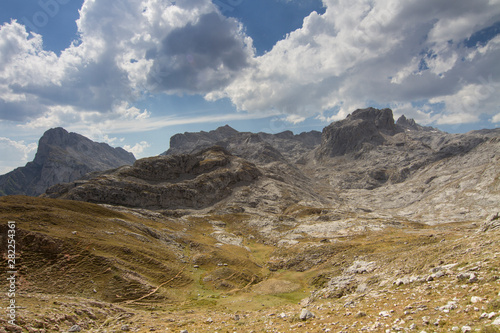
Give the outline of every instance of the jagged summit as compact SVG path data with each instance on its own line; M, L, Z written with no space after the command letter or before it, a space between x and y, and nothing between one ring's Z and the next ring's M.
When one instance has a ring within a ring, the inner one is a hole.
M70 182L80 178L89 172L106 170L120 166L131 164L135 161L135 156L121 148L114 148L104 143L97 143L77 133L70 133L60 127L47 130L39 141L38 148L33 162L29 162L25 167L21 167L0 177L0 195L22 194L35 196L44 193L47 188L57 183Z
M427 126L423 126L419 124L413 119L412 118L408 119L405 115L403 115L396 121L396 125L406 130L415 131L440 131L435 128Z
M343 121L335 123L338 126L345 126L354 123L358 125L360 120L364 125L372 124L380 131L384 131L392 134L396 132L397 128L394 121L393 114L392 110L387 108L385 109L376 109L371 107L369 108L356 110Z
M318 157L320 158L339 156L359 151L365 148L379 145L385 142L385 135L394 135L403 130L395 124L393 116L392 110L388 109L381 110L373 108L359 109L355 111L345 119L331 124L323 129L322 140L321 146L318 151Z
M404 114L397 120L396 124L403 127L411 129L416 129L418 128L416 123L414 119L407 119Z

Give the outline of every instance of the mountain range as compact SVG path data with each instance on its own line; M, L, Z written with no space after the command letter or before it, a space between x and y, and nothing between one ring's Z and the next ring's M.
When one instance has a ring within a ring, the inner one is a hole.
M475 131L464 134L449 134L433 128L421 126L403 116L395 122L391 110L370 108L355 111L345 119L325 127L322 133L315 131L295 135L289 131L276 134L239 132L226 125L210 132L175 134L170 141L170 148L162 155L139 160L135 164L101 172L77 181L58 185L48 189L45 196L139 208L160 209L226 209L229 205L247 211L280 213L286 207L308 203L320 207L340 206L381 213L387 211L420 222L439 223L483 218L496 209L499 201L499 152L500 129Z
M395 120L391 110L370 108L353 111L346 119L332 123L320 132L314 131L297 134L287 131L277 134L240 132L226 125L209 132L174 134L165 153L135 161L131 154L56 128L43 135L34 161L28 165L0 178L4 194L7 175L18 191L33 196L11 195L0 197L0 219L16 222L19 284L16 301L20 303L18 326L9 325L0 317L0 333L6 332L103 331L228 331L367 332L427 331L498 332L500 309L500 128L454 135L421 125L403 116ZM0 224L0 249L7 252L7 224ZM0 299L7 302L5 292Z

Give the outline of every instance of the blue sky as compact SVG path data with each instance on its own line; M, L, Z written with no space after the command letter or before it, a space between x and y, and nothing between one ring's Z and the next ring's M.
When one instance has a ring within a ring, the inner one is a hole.
M139 157L155 155L167 150L170 136L178 132L208 130L227 124L241 131L276 133L288 129L297 133L314 129L319 130L333 121L342 119L355 109L370 106L392 108L396 117L404 114L420 123L451 132L463 132L474 129L499 127L500 123L500 0L411 0L403 2L392 0L128 0L119 1L93 0L4 0L0 5L0 175L33 159L38 139L47 129L60 126L98 141L124 147Z

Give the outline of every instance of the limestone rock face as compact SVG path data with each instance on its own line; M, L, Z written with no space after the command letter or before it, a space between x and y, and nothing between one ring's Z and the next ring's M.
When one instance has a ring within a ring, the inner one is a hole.
M277 134L259 133L239 132L227 125L210 132L205 132L177 134L172 137L170 141L170 148L162 155L170 155L182 153L192 153L216 145L224 147L232 154L249 160L253 162L261 162L268 163L276 161L283 161L283 157L292 162L299 160L306 154L319 145L321 141L321 133L317 131L305 132L295 135L290 131L285 131Z
M85 137L75 133L69 133L62 128L56 128L46 131L39 141L38 149L33 162L29 162L25 167L21 167L7 174L0 177L0 195L6 195L21 194L35 196L42 194L49 187L59 183L70 182L80 178L90 172L107 170L113 168L134 163L135 157L130 153L121 148L114 148L104 143L96 143Z
M237 135L239 132L227 125L226 126L220 127L215 130L208 132L200 131L202 132L193 133L187 132L183 134L176 134L170 138L170 149L163 155L170 155L182 153L191 153L215 145L219 142Z
M60 198L90 202L152 209L203 208L214 204L230 195L234 188L254 182L262 175L259 169L253 164L240 158L233 156L221 147L214 147L195 154L187 155L160 156L138 160L133 166L128 166L100 174L90 180L58 185L48 189L46 196L53 198Z
M371 107L366 109L359 109L355 111L344 120L335 122L324 128L323 132L321 145L317 153L317 157L321 159L353 153L364 149L368 149L386 142L385 135L394 135L403 130L394 123L392 110L388 109L378 110Z

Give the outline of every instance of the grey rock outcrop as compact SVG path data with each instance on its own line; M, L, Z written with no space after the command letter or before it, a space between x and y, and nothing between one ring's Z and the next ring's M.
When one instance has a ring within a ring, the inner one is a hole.
M427 127L419 125L414 119L409 119L404 115L403 115L396 121L396 125L406 130L415 131L431 131L435 130L435 129L431 127Z
M14 195L18 194L36 196L44 193L47 188L55 184L69 182L79 179L89 172L100 171L134 163L135 157L130 153L121 148L114 148L104 143L96 143L85 137L75 133L69 133L62 128L55 128L46 131L39 141L38 149L33 161L0 177L0 195Z
M496 213L489 216L486 220L481 226L479 230L479 232L485 232L497 230L500 230L500 213Z
M65 184L60 184L50 188L46 191L46 196L53 198L61 198L82 201L151 209L205 208L214 204L230 195L234 188L255 182L262 174L254 164L240 158L233 156L221 147L213 147L195 154L185 155L161 156L143 159L136 161L133 166L128 166L102 173L88 180Z

